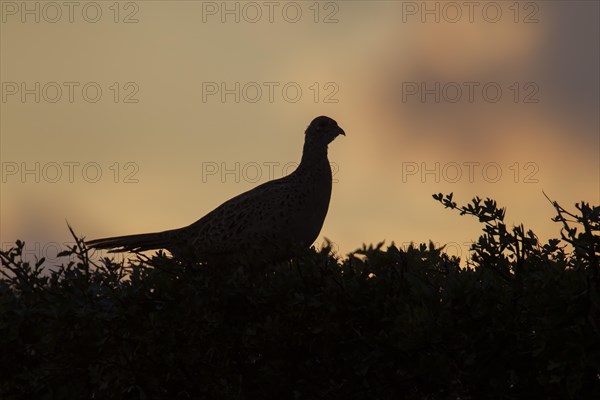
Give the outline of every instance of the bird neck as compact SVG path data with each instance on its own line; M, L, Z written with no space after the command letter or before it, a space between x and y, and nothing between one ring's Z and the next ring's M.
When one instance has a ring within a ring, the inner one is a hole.
M329 163L327 155L327 145L319 145L308 141L304 143L303 151L301 161L299 167L298 165L298 170L316 169L321 168L326 165L329 166Z

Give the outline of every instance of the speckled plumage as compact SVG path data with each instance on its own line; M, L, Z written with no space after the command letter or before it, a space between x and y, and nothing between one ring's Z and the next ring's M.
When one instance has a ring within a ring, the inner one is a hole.
M305 141L301 161L296 170L287 176L264 183L227 201L191 225L181 228L162 232L97 239L86 242L90 247L115 251L131 251L136 252L157 249L167 249L177 258L203 262L246 262L253 263L289 259L310 246L318 237L328 210L332 186L332 175L327 155L327 145L344 132L333 119L323 116L314 119L305 132Z

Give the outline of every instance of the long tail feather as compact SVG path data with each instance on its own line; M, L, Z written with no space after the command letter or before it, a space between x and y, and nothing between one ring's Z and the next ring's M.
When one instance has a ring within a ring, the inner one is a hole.
M128 251L135 252L167 248L170 242L169 230L164 232L151 233L122 236L96 239L85 242L90 247L98 249L110 249L110 252L124 252Z

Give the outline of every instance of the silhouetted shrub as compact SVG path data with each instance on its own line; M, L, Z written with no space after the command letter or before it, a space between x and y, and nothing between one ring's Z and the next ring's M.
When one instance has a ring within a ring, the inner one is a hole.
M23 242L0 254L2 265L0 287L0 398L139 399L413 399L600 398L600 298L599 294L600 208L577 203L578 215L571 214L554 202L562 237L541 245L535 235L521 226L508 229L503 221L504 213L493 200L475 198L470 205L458 207L451 196L433 196L447 207L476 216L484 224L483 235L473 245L471 260L466 267L431 244L412 245L404 249L391 245L366 246L340 260L327 249L307 251L305 255L287 263L255 269L184 265L161 254L120 263L106 259L93 263L81 240L66 254L70 261L49 271L41 260L33 265L22 260Z

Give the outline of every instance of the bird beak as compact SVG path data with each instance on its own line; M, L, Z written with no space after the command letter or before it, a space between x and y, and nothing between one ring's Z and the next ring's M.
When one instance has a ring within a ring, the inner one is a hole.
M345 131L340 127L338 127L339 130L338 135L341 135L346 136Z

